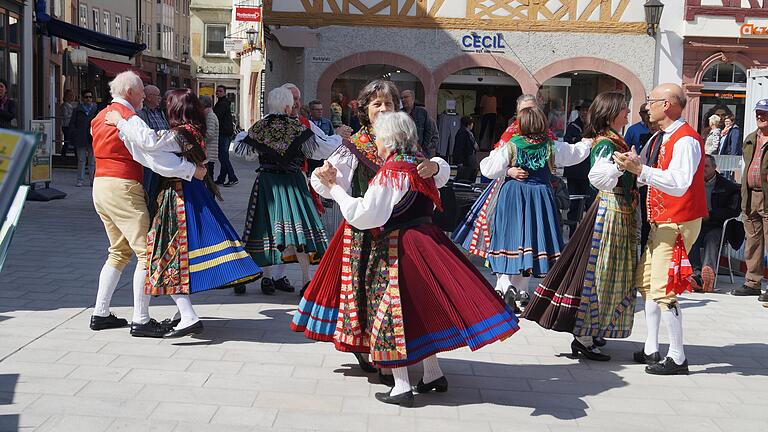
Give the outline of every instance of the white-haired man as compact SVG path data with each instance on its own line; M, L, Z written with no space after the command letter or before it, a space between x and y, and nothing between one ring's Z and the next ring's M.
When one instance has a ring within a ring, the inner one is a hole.
M149 295L145 294L147 235L150 221L142 183L144 175L143 166L163 176L189 180L193 177L203 179L207 170L203 167L198 167L174 154L153 149L151 140L136 144L124 142L116 128L105 123L106 113L115 110L130 122L144 122L136 115L136 110L141 108L145 95L142 81L134 72L128 71L117 75L110 85L113 102L95 116L91 124L96 168L93 190L94 206L103 223L110 243L108 258L100 273L96 303L90 326L93 331L127 326L127 321L111 314L109 306L122 272L131 259L132 254L137 255L137 264L133 276L134 312L130 331L132 336L145 337L161 337L169 330L166 326L149 317Z

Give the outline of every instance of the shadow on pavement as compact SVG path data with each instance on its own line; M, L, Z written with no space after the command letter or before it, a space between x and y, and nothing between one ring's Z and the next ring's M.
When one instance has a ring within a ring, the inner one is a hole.
M13 404L15 392L15 388L19 378L19 374L0 374L0 405L9 405ZM2 414L0 417L0 430L9 431L17 431L19 428L19 414Z

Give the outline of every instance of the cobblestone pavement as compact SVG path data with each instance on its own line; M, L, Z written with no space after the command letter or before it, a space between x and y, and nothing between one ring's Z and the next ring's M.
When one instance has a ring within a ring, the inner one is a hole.
M630 339L610 341L605 350L614 356L612 362L594 363L569 357L569 335L542 330L529 322L521 322L522 330L506 341L475 352L461 350L441 355L441 364L451 385L448 393L418 396L416 408L406 409L375 402L373 394L386 388L355 367L353 356L336 352L331 344L311 342L287 328L298 297L294 294L262 295L253 283L245 296L235 296L230 290L201 293L193 301L206 326L205 333L193 339L169 340L130 338L127 329L93 332L88 329L98 274L106 256L107 239L90 200L91 187L74 188L74 171L58 169L54 186L70 194L67 199L45 203L28 202L6 266L0 275L0 430L5 431L279 431L305 430L356 431L606 431L768 431L768 349L765 344L768 313L754 298L738 298L722 294L731 288L727 276L720 276L720 294L686 294L684 301L686 349L693 373L689 376L669 377L648 376L630 358L646 335L643 312L637 309L635 331ZM236 162L241 184L223 190L223 208L239 231L253 177L252 167ZM112 303L118 316L130 317L132 296L128 276L124 276ZM152 300L151 314L161 320L175 311L168 298ZM298 284L298 270L292 267L290 277ZM418 380L421 372L414 366L411 379ZM661 343L666 343L666 331L662 328Z

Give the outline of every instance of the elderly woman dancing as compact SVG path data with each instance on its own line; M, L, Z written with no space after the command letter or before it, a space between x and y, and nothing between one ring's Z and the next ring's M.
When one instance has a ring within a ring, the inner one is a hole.
M418 173L418 139L415 125L408 115L403 113L386 113L377 118L376 152L385 162L370 184L363 197L352 198L337 182L336 169L327 162L316 175L330 192L348 223L359 229L381 228L379 234L372 240L371 253L365 278L365 287L368 311L365 332L372 360L376 366L393 368L395 386L389 393L377 393L375 398L386 403L413 406L414 392L447 391L448 383L437 361L435 354L465 346L475 350L493 342L507 338L518 330L517 320L507 305L497 296L488 282L437 226L430 221L435 208L440 206L440 197L433 178L424 179ZM406 366L419 362L424 363L424 377L411 389Z

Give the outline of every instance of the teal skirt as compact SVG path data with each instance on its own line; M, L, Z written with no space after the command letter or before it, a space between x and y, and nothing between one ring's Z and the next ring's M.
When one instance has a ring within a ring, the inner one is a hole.
M293 173L280 173L260 171L257 175L249 202L243 239L245 249L261 267L284 263L283 251L290 246L295 247L296 251L309 253L311 261L319 259L325 251L328 244L327 237L320 218L315 208L304 176L301 172Z

